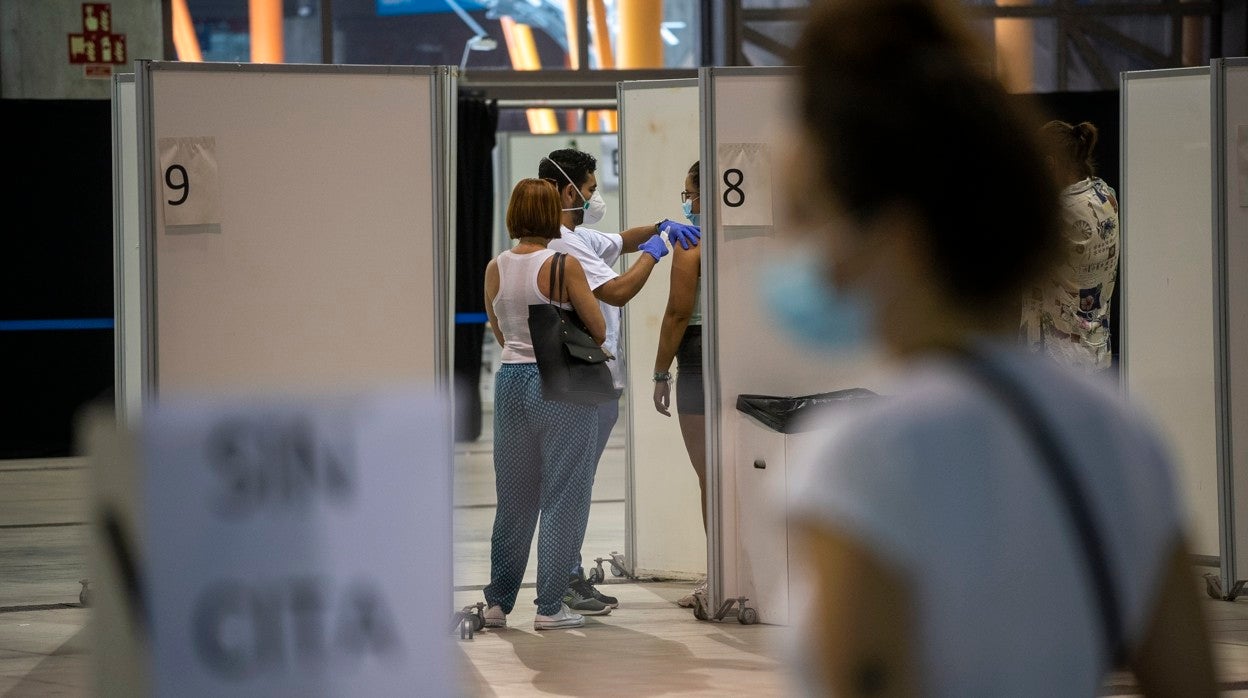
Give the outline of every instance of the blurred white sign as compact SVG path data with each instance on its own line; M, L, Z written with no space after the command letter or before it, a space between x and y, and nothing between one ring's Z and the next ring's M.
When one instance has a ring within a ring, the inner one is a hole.
M140 447L145 468L144 589L150 623L151 683L157 696L240 696L451 695L451 457L445 409L433 399L394 395L327 401L162 404L145 415Z
M598 163L597 177L599 186L608 191L614 191L618 189L620 184L620 154L618 134L602 135L601 142L601 152L602 160Z
M163 138L158 141L160 168L160 200L166 226L207 225L220 223L218 168L215 147L215 137L192 137L188 138Z
M718 146L717 157L719 170L717 187L720 197L718 212L720 224L724 227L740 226L757 227L770 227L773 223L772 198L772 169L769 145L762 143L723 143Z

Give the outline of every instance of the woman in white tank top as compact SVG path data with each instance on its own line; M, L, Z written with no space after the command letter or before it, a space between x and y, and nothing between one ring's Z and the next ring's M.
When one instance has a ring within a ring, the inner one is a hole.
M554 252L546 248L548 240L560 237L560 204L553 184L537 179L524 179L514 188L506 217L509 236L518 243L489 263L485 274L486 310L496 340L503 349L502 364L496 377L494 459L498 503L491 544L491 582L484 590L487 627L504 627L518 596L535 527L540 519L535 629L542 630L583 626L584 619L561 603L568 582L567 561L580 550L587 522L596 456L597 414L594 407L544 400L528 324L528 306L553 302L576 311L597 343L603 343L607 326L578 261L572 256L566 258L563 288L554 289L554 298L547 298Z

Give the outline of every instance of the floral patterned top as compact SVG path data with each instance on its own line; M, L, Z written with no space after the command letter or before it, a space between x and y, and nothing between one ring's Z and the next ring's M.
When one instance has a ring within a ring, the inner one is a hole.
M1110 302L1117 276L1119 248L1118 202L1114 190L1100 178L1090 177L1069 186L1062 191L1063 229L1066 257L1047 286L1035 289L1024 299L1022 333L1029 345L1064 364L1094 372L1111 367L1110 334Z

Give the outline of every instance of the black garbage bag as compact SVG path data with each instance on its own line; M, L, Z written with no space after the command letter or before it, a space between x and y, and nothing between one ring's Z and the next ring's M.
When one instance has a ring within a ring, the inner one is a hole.
M738 395L736 406L738 410L754 418L773 430L785 434L797 433L815 428L808 417L817 411L856 400L867 399L878 399L880 395L863 388L853 388L832 392L795 397L789 397L749 394Z

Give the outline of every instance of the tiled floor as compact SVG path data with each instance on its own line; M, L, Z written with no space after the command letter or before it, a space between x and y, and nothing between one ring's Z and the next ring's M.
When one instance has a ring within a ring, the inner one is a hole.
M673 601L688 592L688 583L625 583L611 578L608 592L622 600L620 609L577 630L541 633L532 630L533 607L522 597L505 630L481 632L470 642L457 642L456 651L463 661L459 676L464 695L607 695L624 693L654 695L783 695L789 693L781 648L792 631L782 627L697 622ZM89 644L84 628L90 612L77 606L78 580L86 576L84 510L87 472L81 460L0 461L0 696L90 696ZM493 479L488 436L484 441L458 448L456 470L455 603L465 606L480 599L479 588L488 581L489 532L493 517ZM588 558L624 548L624 454L619 436L612 441L598 473L585 549ZM1248 696L1248 598L1235 603L1206 601L1221 677L1227 695ZM1133 695L1136 691L1128 675L1111 676L1103 692L1107 695ZM533 582L535 559L532 555L526 581ZM627 657L627 661L603 661L603 657Z

